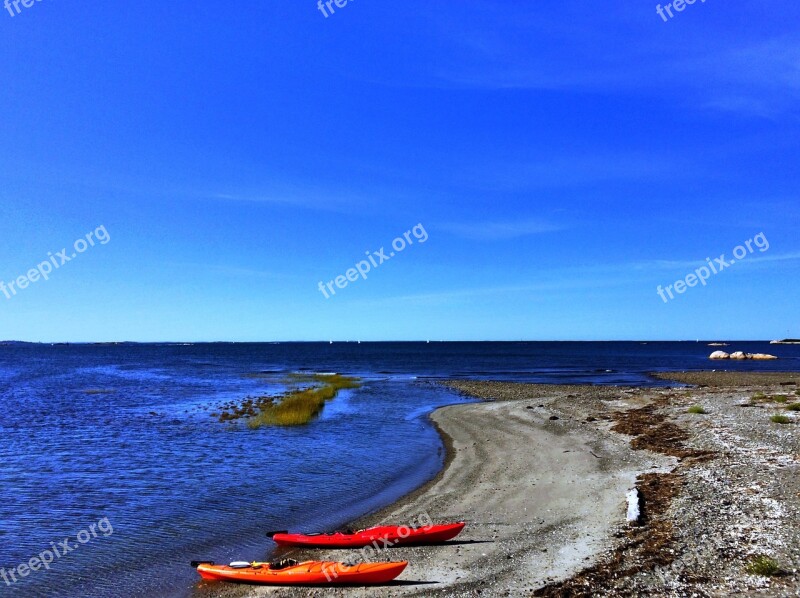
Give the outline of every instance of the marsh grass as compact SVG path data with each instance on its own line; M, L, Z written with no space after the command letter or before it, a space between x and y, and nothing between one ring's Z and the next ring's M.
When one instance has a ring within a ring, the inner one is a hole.
M343 389L360 387L360 382L358 378L349 376L345 376L337 373L327 374L310 374L294 373L287 376L287 383L309 383L314 384L321 383L324 385L334 387L337 391Z
M705 414L709 413L701 406L699 405L695 405L690 407L687 411L688 413L695 414Z
M784 394L768 395L763 392L759 391L754 394L751 398L751 404L763 403L768 402L775 402L783 404L789 401L789 397Z
M233 424L240 419L247 419L250 428L257 428L263 425L301 425L308 422L320 413L324 406L325 402L335 397L339 390L347 388L356 388L361 385L357 378L334 374L291 374L282 380L290 388L286 393L276 396L249 396L240 401L229 401L221 405L210 414L220 422ZM263 377L274 378L276 374L263 372ZM257 373L246 377L262 377L262 373Z
M265 425L275 425L290 426L306 424L319 414L322 410L326 401L334 397L336 392L332 387L325 387L294 391L283 398L277 403L261 409L260 413L248 419L248 427L255 429Z
M317 374L297 381L302 382L313 382L320 385L292 390L277 401L272 401L259 405L260 412L250 417L247 423L249 428L254 429L269 425L288 426L294 426L306 424L319 415L323 409L326 402L333 399L341 389L360 388L360 382L357 378L345 376L339 374L327 375L321 375Z
M793 420L785 415L777 414L770 417L771 421L775 423L782 424L788 424L792 422L792 421Z
M786 409L790 411L800 411L800 403L791 403L786 406Z
M749 563L745 567L745 571L751 575L768 576L774 576L780 572L780 568L776 560L764 555L759 555L752 558Z

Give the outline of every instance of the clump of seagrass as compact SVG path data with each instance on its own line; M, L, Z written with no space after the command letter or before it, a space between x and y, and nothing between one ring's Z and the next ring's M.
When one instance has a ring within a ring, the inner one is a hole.
M302 382L310 382L312 386L292 390L278 399L267 402L259 403L259 412L248 419L248 427L254 429L264 426L294 426L306 424L319 415L323 409L326 402L334 398L340 390L345 389L357 388L361 385L357 378L334 374L332 375L318 375L295 377L295 381Z
M776 575L781 571L777 561L765 555L757 555L751 559L745 567L745 571L751 575L768 576L772 576Z

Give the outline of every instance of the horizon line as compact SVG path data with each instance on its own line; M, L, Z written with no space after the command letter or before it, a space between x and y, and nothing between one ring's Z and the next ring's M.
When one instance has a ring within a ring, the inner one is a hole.
M336 340L332 339L324 340L299 340L229 341L225 340L203 341L40 341L6 340L0 341L0 345L23 344L62 345L184 345L217 344L290 344L294 343L321 344L352 343L356 344L373 343L527 343L582 343L599 342L608 343L631 342L645 343L682 342L700 343L709 342L766 342L795 340L790 338L776 339L730 339L710 338L706 339L571 339L520 339L444 340L421 339L403 340Z

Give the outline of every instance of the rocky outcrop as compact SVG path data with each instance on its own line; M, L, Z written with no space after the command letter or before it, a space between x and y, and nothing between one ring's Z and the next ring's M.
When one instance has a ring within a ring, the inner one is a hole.
M741 351L737 351L730 354L723 351L715 351L708 357L713 360L729 359L738 360L746 360L750 359L755 360L774 360L779 358L773 355L762 353L746 353Z
M778 359L778 357L770 354L758 353L748 354L748 359L759 360L773 360Z

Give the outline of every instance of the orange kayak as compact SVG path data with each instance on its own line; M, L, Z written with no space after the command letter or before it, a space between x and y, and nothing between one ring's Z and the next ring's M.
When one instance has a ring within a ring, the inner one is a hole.
M227 581L274 585L358 585L381 584L392 581L403 572L407 565L408 561L396 562L362 563L357 565L349 565L339 562L308 561L299 563L291 561L287 563L272 564L268 563L244 563L233 566L214 564L207 562L192 562L203 579L211 581Z

